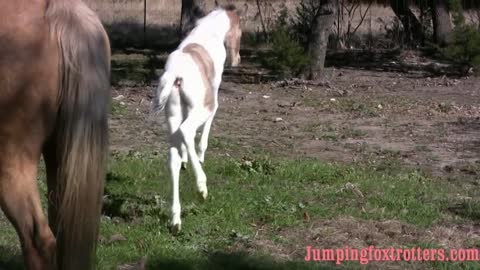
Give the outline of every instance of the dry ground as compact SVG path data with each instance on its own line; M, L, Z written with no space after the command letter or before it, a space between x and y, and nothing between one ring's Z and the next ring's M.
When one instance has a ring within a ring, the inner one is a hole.
M423 77L399 73L330 68L325 83L320 86L310 85L295 81L246 84L225 81L220 88L220 107L212 128L212 151L216 154L241 155L251 152L264 152L289 158L300 157L313 157L323 161L346 162L374 162L379 159L396 158L409 165L425 169L439 175L450 176L455 174L472 179L479 180L478 172L473 168L478 168L480 155L480 80L476 78ZM127 107L120 106L119 113L114 114L112 121L112 148L118 150L138 150L146 147L164 151L163 138L166 130L162 119L156 122L149 119L148 110L154 86L134 87L115 87L113 96Z

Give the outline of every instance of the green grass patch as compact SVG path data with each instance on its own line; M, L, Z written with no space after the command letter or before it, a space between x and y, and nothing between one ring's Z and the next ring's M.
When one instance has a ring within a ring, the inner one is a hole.
M118 265L138 261L144 257L148 258L147 269L335 269L331 264L305 263L300 260L281 264L274 256L259 252L252 255L241 248L254 241L257 227L264 226L266 236L274 240L279 228L291 227L306 230L307 225L303 222L305 213L313 220L334 218L338 216L352 216L356 218L373 220L396 219L424 228L441 221L448 213L448 193L456 189L450 184L426 177L417 171L407 170L385 170L370 166L361 167L324 164L316 160L285 160L260 157L239 159L229 158L208 158L204 167L208 177L209 197L206 202L200 202L196 193L193 173L190 168L181 172L182 232L176 236L171 235L167 228L169 212L171 186L164 159L156 155L142 154L138 155L117 155L110 160L105 197L104 214L101 227L101 241L98 252L98 269L115 269ZM18 247L7 248L15 236L12 230L4 232L3 227L0 236L0 266L9 265L18 270L11 258L18 258ZM122 235L126 240L121 241L109 241L113 235ZM348 263L344 269L360 268L358 263Z
M341 215L349 215L360 218L378 220L395 218L422 227L427 227L442 219L447 204L445 200L448 187L425 177L416 171L400 172L392 174L367 168L323 164L315 160L273 160L268 158L246 159L208 159L205 166L208 177L209 197L203 204L197 198L193 174L189 168L181 174L181 191L183 230L176 238L167 231L171 187L164 160L151 156L129 157L123 156L112 160L107 185L107 196L113 205L102 224L102 235L108 239L111 235L120 234L128 239L124 242L101 245L99 263L102 269L109 269L120 263L135 261L144 256L151 258L163 258L158 263L175 265L194 261L199 265L209 265L218 258L211 253L228 250L235 242L251 240L255 232L252 224L267 224L271 233L282 227L297 226L303 228L303 215L306 211L312 219L331 218ZM244 255L221 254L225 260L230 255L240 260ZM184 269L206 269L193 267ZM275 269L271 268L253 268L258 269Z
M333 100L325 99L320 99L309 97L305 97L303 100L304 105L312 107L317 108L330 113L348 113L353 115L357 117L363 117L367 118L380 116L382 111L378 106L381 102L373 100L358 100L344 97Z
M112 59L111 66L112 64L111 81L113 85L132 84L139 84L141 85L150 83L155 80L158 80L158 68L164 66L164 57L157 55L150 51L139 51L136 53L124 54L118 53L112 55Z
M118 101L112 100L111 103L111 112L109 112L113 115L118 116L124 115L127 111L127 106L123 103Z

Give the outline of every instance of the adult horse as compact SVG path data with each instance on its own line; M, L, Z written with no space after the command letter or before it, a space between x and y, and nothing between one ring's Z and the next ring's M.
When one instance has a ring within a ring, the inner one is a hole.
M107 120L109 96L110 50L108 38L98 18L85 4L78 0L0 0L0 207L18 232L26 269L83 269L92 269L98 231L106 161L108 124ZM36 179L38 163L42 153L46 164L48 188L48 222L42 210Z

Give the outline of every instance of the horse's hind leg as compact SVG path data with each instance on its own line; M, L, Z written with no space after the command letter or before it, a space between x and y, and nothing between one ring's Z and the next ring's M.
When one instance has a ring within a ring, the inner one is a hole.
M56 144L54 140L50 138L45 144L43 150L43 156L45 164L46 169L47 183L48 189L47 193L48 205L48 215L49 225L54 234L57 233L58 225L57 227L58 217L58 207L60 203L59 191L57 186L58 161ZM53 139L56 136L52 136Z
M45 270L54 269L55 239L50 229L46 218L42 211L36 179L38 158L32 157L32 153L20 153L11 151L1 152L5 153L0 159L0 205L2 209L15 228L19 236L25 260L26 268L30 270ZM20 151L21 147L14 151Z
M182 165L181 167L184 171L187 167L188 159L188 157L187 149L184 143L181 143L181 151Z
M172 184L172 193L171 216L170 226L171 232L175 234L181 230L181 208L179 190L179 181L181 165L182 164L181 149L182 141L181 134L179 134L178 128L181 122L181 119L174 116L175 117L169 117L168 122L170 127L171 133L169 140L170 140L170 146L168 160L168 165L170 173Z
M218 106L215 106L215 108L204 125L199 143L199 150L198 155L200 163L204 163L205 155L208 145L208 139L212 123Z
M205 110L191 110L186 119L181 125L179 129L181 133L183 141L186 146L187 150L194 172L196 179L197 184L197 188L202 198L206 200L208 193L206 183L207 180L196 151L195 146L195 135L198 128L203 124L208 117L204 111Z
M170 145L168 159L168 168L169 168L172 185L172 195L170 229L174 234L180 231L181 227L181 207L179 193L179 183L180 171L182 164L182 137L178 130L183 120L182 106L180 104L180 97L177 91L170 96L170 100L167 105L166 112L167 121L169 132L169 143Z

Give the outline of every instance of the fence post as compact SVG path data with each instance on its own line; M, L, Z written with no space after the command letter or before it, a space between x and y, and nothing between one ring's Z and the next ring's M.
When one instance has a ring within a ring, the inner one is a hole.
M147 19L147 11L146 13L147 7L147 0L144 0L144 15L143 30L144 34L143 32L144 42L144 47L146 47L147 43L146 27Z

